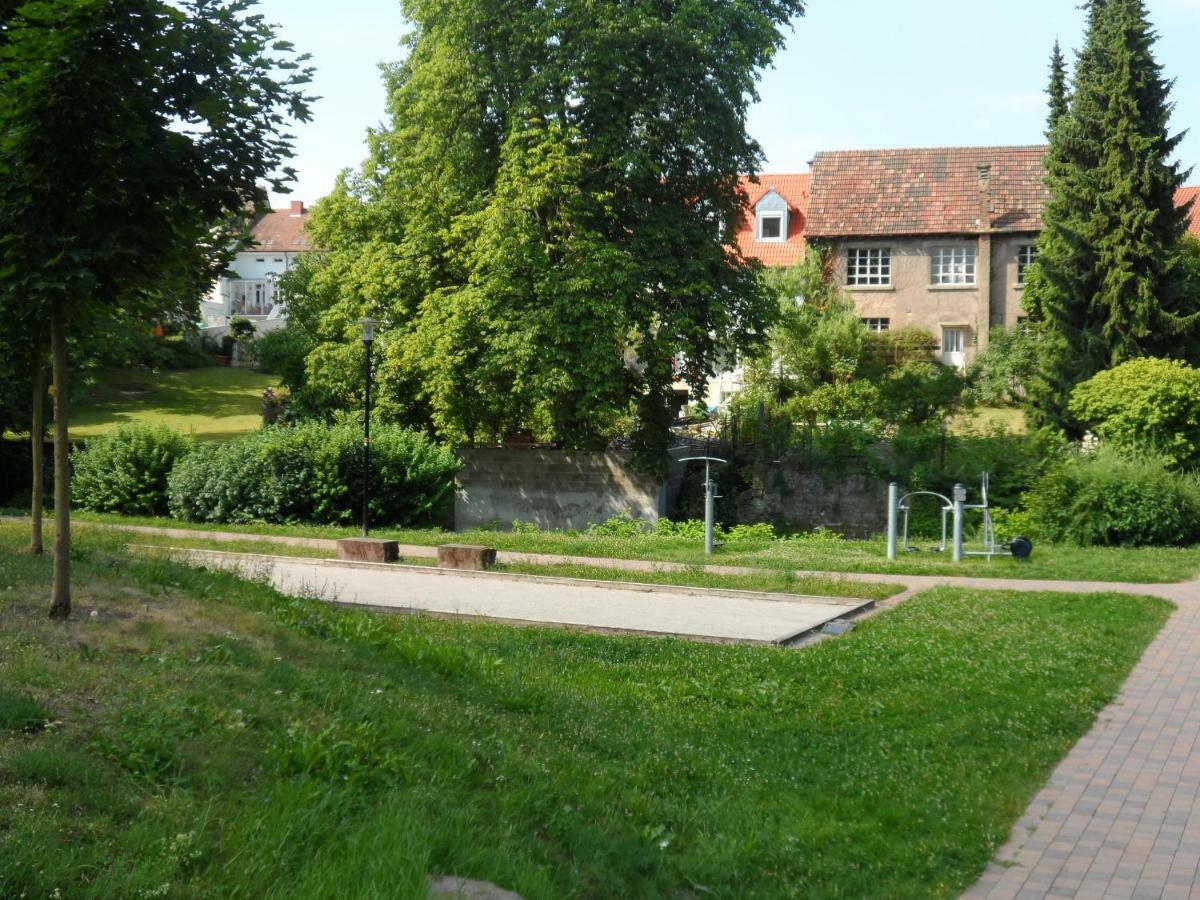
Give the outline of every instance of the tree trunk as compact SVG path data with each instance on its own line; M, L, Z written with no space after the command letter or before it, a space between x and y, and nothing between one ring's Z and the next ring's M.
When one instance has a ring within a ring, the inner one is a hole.
M67 322L63 301L56 302L52 322L52 369L54 389L54 473L55 527L53 584L50 618L64 620L70 616L70 483L68 425L68 398Z
M38 351L34 357L31 438L32 463L31 536L30 552L34 555L43 555L44 461L44 400L46 389L45 366L42 352Z

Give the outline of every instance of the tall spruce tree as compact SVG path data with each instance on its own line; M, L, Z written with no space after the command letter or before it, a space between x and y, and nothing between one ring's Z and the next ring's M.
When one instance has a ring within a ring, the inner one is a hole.
M1049 104L1048 129L1051 133L1059 120L1066 115L1069 109L1069 101L1066 64L1058 39L1053 46L1050 65L1051 75L1048 88Z
M1045 335L1044 369L1030 393L1036 411L1047 422L1077 431L1066 410L1071 388L1104 368L1141 355L1182 356L1200 323L1200 313L1190 308L1182 289L1178 258L1180 240L1186 229L1186 212L1176 208L1173 196L1187 175L1171 157L1182 136L1168 134L1171 82L1164 78L1152 52L1156 38L1141 0L1092 0L1085 44L1077 59L1073 88L1066 113L1058 117L1051 130L1047 182L1051 196L1045 211L1037 264L1026 293L1026 307Z

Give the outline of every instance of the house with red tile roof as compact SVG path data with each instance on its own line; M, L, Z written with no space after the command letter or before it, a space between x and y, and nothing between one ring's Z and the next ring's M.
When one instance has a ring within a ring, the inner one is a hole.
M1024 316L1021 301L1026 271L1034 259L1048 192L1044 183L1046 146L891 149L816 153L807 176L760 174L754 184L744 183L750 200L736 241L743 254L768 266L789 265L803 258L805 243L818 242L831 250L834 277L846 288L866 324L877 332L912 325L928 330L940 341L942 362L961 367L986 346L991 328L1014 325ZM762 227L763 217L775 215L769 184L790 189L787 237L781 244L774 221ZM1180 189L1177 204L1200 198L1200 186ZM1190 232L1200 237L1200 209L1191 220Z
M226 276L221 277L201 306L203 324L210 327L227 325L234 316L250 318L261 332L272 330L285 322L283 305L277 300L277 279L294 265L299 255L310 250L311 245L305 229L310 214L302 201L292 201L289 208L267 211L252 222L250 244L235 257Z

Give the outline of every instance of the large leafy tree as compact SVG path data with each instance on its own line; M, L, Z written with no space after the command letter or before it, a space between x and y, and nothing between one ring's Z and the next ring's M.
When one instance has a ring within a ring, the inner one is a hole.
M1173 196L1187 174L1172 157L1181 136L1169 134L1170 85L1153 56L1154 35L1141 0L1092 0L1085 45L1078 57L1067 112L1052 112L1047 176L1051 197L1044 214L1045 225L1024 303L1046 334L1043 371L1030 387L1035 409L1053 424L1074 428L1066 406L1072 387L1104 368L1141 355L1177 356L1187 347L1200 322L1200 316L1185 290L1178 256L1189 210L1176 208Z
M428 424L450 440L479 441L524 427L571 447L602 446L632 406L637 408L644 461L662 460L673 366L682 356L688 380L700 385L724 350L752 344L765 333L775 306L758 285L753 265L729 248L742 202L736 175L757 168L761 149L746 135L745 120L758 73L782 44L782 27L804 7L800 0L634 2L455 0L404 0L405 13L413 25L407 60L388 70L390 124L372 135L370 156L360 172L346 175L313 215L313 238L328 251L293 290L290 307L320 338L308 361L309 391L348 401L339 385L358 367L353 321L367 312L383 320L382 402L390 416Z
M54 385L55 485L55 567L51 616L69 615L68 335L87 335L123 317L133 328L178 309L179 300L221 267L234 223L248 207L266 200L259 182L273 175L276 187L291 173L279 167L290 153L290 139L279 131L288 117L306 118L306 101L298 87L309 76L286 43L276 41L261 16L249 14L250 0L42 0L6 7L0 49L0 222L0 297L4 311L49 331Z

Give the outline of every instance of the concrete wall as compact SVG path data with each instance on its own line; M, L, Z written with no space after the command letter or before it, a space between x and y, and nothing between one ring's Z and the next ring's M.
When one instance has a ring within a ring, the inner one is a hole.
M870 537L886 531L887 482L865 475L856 474L827 478L784 465L769 465L754 473L752 486L739 492L736 500L737 518L743 522L766 521L798 530L808 530L824 527L851 537Z
M535 449L476 449L461 451L464 466L457 479L454 511L455 529L462 530L479 526L496 525L507 530L516 519L537 524L541 529L580 529L628 511L635 517L653 522L666 513L671 496L672 480L665 483L634 473L623 453L581 453Z

